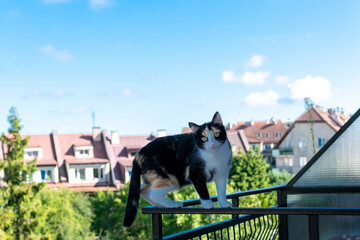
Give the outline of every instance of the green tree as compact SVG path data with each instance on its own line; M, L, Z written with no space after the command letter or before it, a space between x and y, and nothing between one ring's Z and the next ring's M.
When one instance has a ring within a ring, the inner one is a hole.
M91 223L93 219L93 215L89 196L81 192L75 192L65 187L56 190L46 187L39 192L37 199L40 203L38 210L38 214L39 222L34 232L43 239L63 239L65 240L88 239L92 238Z
M28 181L31 176L36 170L36 159L32 161L26 162L24 160L24 148L28 145L29 138L22 138L20 134L22 127L20 124L20 119L15 107L11 107L8 117L8 121L10 125L7 136L3 134L0 139L5 145L7 152L4 160L0 160L0 171L4 169L4 181L7 185L0 190L0 198L2 201L0 218L2 233L5 238L14 239L28 239L33 238L34 230L38 222L37 215L37 207L39 203L35 198L40 189L45 185L42 183L29 183Z
M256 151L251 150L246 153L240 151L238 155L233 156L232 165L229 176L229 184L237 191L242 191L246 190L263 188L269 186L269 178L267 174L269 166L264 160L258 149L254 150Z
M129 187L128 184L115 193L108 190L107 192L100 191L95 193L91 200L92 207L94 211L94 218L91 227L97 236L107 239L130 240L143 240L151 238L151 216L147 214L140 214L141 208L149 205L146 201L141 198L139 202L138 213L134 222L130 228L124 229L122 225Z
M237 155L233 156L232 166L230 170L229 179L229 185L233 187L234 191L236 192L254 189L264 188L268 187L287 183L291 178L289 174L284 171L280 173L275 173L265 161L259 151L259 149L254 150L256 151L251 150L246 153L241 152ZM239 199L239 205L245 207L265 207L272 206L276 204L276 193L272 191L272 193L253 195L245 197Z

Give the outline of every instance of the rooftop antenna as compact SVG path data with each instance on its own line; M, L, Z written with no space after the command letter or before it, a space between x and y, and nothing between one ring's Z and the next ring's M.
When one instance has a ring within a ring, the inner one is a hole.
M93 129L95 126L95 114L96 113L92 112L92 117L93 125Z

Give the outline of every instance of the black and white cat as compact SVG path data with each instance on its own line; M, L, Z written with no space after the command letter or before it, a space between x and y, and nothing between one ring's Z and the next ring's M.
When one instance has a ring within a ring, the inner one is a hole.
M124 226L129 227L134 221L136 215L140 195L151 204L162 207L176 208L184 206L181 202L171 200L165 197L169 192L174 191L187 184L193 184L200 197L202 207L207 208L213 208L214 206L210 198L206 183L211 181L215 182L220 207L227 208L232 206L231 202L228 202L226 198L226 189L228 174L232 157L232 152L220 114L216 112L211 122L206 123L199 125L190 122L189 126L192 131L191 133L162 137L158 138L151 142L140 150L134 158L129 191L124 220ZM140 175L143 179L143 183L140 188Z

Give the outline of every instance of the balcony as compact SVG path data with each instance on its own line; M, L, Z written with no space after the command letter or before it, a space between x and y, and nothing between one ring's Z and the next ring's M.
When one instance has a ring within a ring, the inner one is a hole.
M196 200L185 201L183 208L170 208L146 207L142 209L143 214L152 214L152 239L194 239L198 240L209 239L245 239L316 240L338 240L342 239L349 240L360 240L360 130L360 109L352 117L315 155L293 178L288 184L274 187L240 192L227 195L233 204L232 208L222 208L206 209L199 207L200 201ZM164 237L162 233L162 218L163 214L219 214L232 216L229 219ZM245 208L238 205L241 197L273 192L277 193L277 205L265 208ZM216 202L217 198L213 196L212 201Z
M271 151L273 157L284 156L292 156L293 154L293 149L291 148L282 148L278 149L272 149L272 153Z
M307 239L311 240L324 239L342 239L338 236L344 236L344 233L337 232L336 227L332 228L324 228L323 224L319 219L324 220L324 217L330 216L330 222L334 221L338 217L351 216L360 219L360 207L291 207L287 206L286 201L289 195L308 194L360 194L360 187L318 187L300 188L290 187L286 185L281 185L262 189L252 190L226 195L233 203L233 208L222 208L206 209L199 207L194 207L200 204L199 199L192 200L184 202L184 208L172 208L146 207L142 209L143 214L152 214L152 239L180 240L187 239L261 239ZM231 219L215 223L164 237L162 235L162 214L219 214L232 215ZM251 195L272 192L277 191L278 206L266 208L243 208L238 206L239 198ZM300 215L306 224L306 232L296 232L297 226L293 223L289 222L289 218L296 218ZM358 226L355 232L347 233L350 237L357 234L360 239L360 228ZM216 202L217 198L213 196L212 201ZM321 236L327 236L327 238L319 237Z

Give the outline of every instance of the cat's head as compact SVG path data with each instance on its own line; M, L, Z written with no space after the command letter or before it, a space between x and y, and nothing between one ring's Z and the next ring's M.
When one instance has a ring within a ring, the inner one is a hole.
M199 148L206 150L214 150L221 146L226 140L227 138L226 131L224 126L220 115L219 112L216 112L211 122L205 123L201 125L198 125L194 123L190 122L189 121L189 126L193 133L194 133L196 144L197 144Z

